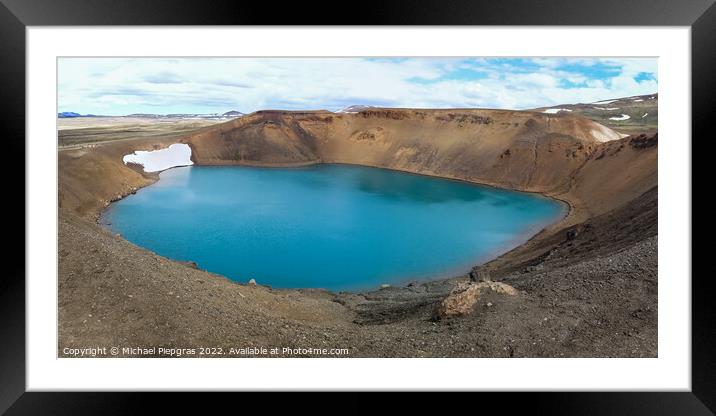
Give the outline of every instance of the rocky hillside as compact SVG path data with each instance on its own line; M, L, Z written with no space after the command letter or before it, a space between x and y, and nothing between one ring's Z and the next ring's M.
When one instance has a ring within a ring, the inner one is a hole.
M611 128L620 133L625 134L655 133L658 129L658 94L648 94L650 95L635 96L605 100L593 103L566 104L549 107L543 107L533 110L555 114L571 114L585 117Z

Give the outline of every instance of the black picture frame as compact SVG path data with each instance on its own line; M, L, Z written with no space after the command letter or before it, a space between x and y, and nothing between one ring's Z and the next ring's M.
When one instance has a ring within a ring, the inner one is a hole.
M244 0L192 1L162 0L0 0L0 81L2 85L2 122L0 126L3 142L12 154L25 154L25 26L108 25L273 25L278 24L327 25L451 25L686 26L691 27L692 108L692 137L708 141L716 100L716 8L713 0L676 1L660 0L558 0L544 1L522 0L478 1L465 0L412 2L407 0L361 4L348 13L335 6L336 2L314 1L309 4L298 2L249 2ZM0 280L0 411L9 414L125 414L139 412L137 400L143 400L147 395L124 393L25 393L25 261L25 202L4 205L6 214L3 226L11 232L5 236L5 272ZM503 393L488 398L500 400L503 410L514 410L522 403L548 414L711 414L716 407L716 344L716 316L708 274L692 278L692 388L690 392L580 393L512 393L523 397L505 400ZM25 159L16 158L2 163L5 194L25 195L25 183L15 179L25 170ZM180 407L197 400L193 395L173 395L172 400L161 399L167 406Z

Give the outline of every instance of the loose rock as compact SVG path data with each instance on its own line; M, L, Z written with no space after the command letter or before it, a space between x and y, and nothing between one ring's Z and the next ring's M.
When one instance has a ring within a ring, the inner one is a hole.
M465 315L471 313L482 295L487 291L491 291L499 294L511 296L517 295L518 291L511 286L501 282L493 282L470 283L466 285L460 285L446 298L435 307L432 316L433 320L438 320L449 317L453 317Z

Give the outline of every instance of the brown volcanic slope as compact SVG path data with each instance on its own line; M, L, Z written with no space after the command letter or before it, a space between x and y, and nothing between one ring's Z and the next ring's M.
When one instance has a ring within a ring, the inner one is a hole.
M227 347L254 341L267 346L307 346L350 347L352 356L656 356L656 236L657 136L634 136L602 143L598 140L618 134L588 119L570 115L500 110L420 110L372 108L356 113L262 111L201 130L184 138L139 139L59 152L60 240L60 346L107 345L127 343L178 346L214 345ZM169 261L108 233L91 221L108 203L156 180L158 176L122 164L121 157L131 151L165 147L176 141L190 144L195 164L289 166L317 163L348 163L389 168L546 194L567 201L572 208L567 218L543 231L530 241L484 266L496 280L506 280L522 291L518 299L492 298L495 307L460 318L429 322L430 311L463 277L358 295L308 290L290 291L248 287ZM567 229L578 231L566 240Z
M295 165L315 163L346 163L394 169L548 194L569 201L577 209L578 218L601 213L620 205L656 185L656 148L636 152L630 146L622 153L625 141L600 142L596 137L610 136L618 139L618 134L586 118L529 112L498 110L425 110L369 109L356 114L337 114L326 112L291 112L263 111L208 129L186 139L192 148L194 162L201 164ZM599 156L608 151L610 157Z

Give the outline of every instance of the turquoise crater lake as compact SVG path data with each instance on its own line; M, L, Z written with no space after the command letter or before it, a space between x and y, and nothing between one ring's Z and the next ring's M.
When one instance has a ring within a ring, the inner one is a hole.
M240 167L181 167L162 172L158 182L112 204L103 214L101 222L133 243L175 260L196 262L201 268L241 282L254 278L258 283L280 288L323 288L336 291L374 289L383 284L400 285L410 281L451 276L466 272L473 266L522 243L542 228L562 217L566 211L562 203L535 195L503 190L460 182L381 169L346 165L318 165L310 167L285 169Z

